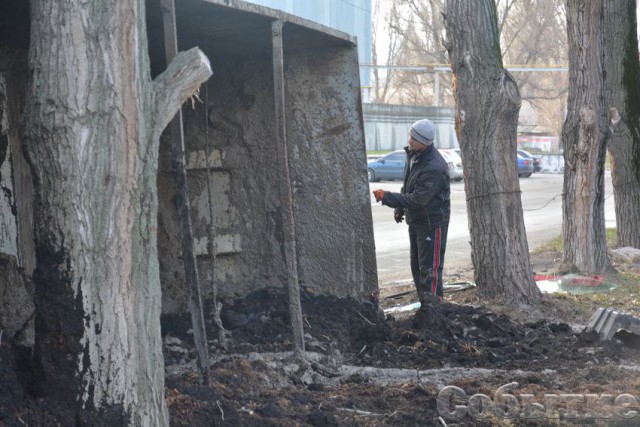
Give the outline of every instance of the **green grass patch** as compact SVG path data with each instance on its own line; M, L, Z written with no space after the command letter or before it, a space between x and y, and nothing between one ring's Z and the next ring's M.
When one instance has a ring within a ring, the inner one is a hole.
M534 254L538 254L549 251L559 252L563 252L563 236L559 235L554 238L548 242L541 245L535 248L532 252ZM611 248L615 248L618 246L617 233L617 228L606 228L606 235L607 247Z
M382 150L380 151L367 151L367 155L384 155L389 153L392 151L386 150Z
M615 228L610 228L606 229L606 235L607 247L611 248L615 248L618 247L617 233L617 229Z
M562 252L563 248L563 238L561 234L548 242L538 246L532 252L532 254L536 255L540 254L544 252Z

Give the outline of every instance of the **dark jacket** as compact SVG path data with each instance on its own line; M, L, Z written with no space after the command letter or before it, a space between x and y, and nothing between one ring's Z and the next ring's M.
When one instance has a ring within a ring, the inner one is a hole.
M450 215L450 178L448 164L433 145L420 153L411 152L405 147L407 154L404 182L401 193L385 192L382 203L393 208L405 214L407 225L424 225L429 227L442 226L448 226ZM411 167L412 160L416 161Z

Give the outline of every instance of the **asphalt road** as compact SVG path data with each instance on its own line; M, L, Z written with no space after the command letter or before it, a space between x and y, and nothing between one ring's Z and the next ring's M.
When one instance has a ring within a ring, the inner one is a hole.
M537 173L528 178L520 178L525 225L530 251L562 233L562 195L563 174L543 174ZM410 279L408 231L404 222L397 225L393 219L393 210L376 202L372 195L372 209L375 239L379 286L391 286L399 282L405 282ZM444 267L445 275L471 271L471 264L466 202L463 182L451 182L451 216ZM605 179L605 218L607 227L615 227L615 216L610 174L608 172ZM401 181L370 183L371 191L380 188L386 191L400 192Z

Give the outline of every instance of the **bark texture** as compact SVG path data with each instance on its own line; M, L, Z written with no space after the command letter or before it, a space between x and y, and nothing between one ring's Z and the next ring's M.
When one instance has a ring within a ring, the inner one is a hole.
M606 106L609 110L609 124L611 131L608 147L610 155L612 179L614 191L618 244L623 247L627 246L640 248L640 182L637 178L635 161L640 149L640 66L637 37L636 16L636 0L610 1L603 3L604 13L603 29L604 33L605 74L604 83Z
M585 273L602 272L610 267L606 243L604 209L604 172L607 141L610 134L608 123L609 112L604 102L603 76L605 63L602 28L603 24L602 1L585 2L580 0L567 0L567 23L569 50L569 89L567 113L562 133L565 163L563 201L563 263L566 269L573 269Z
M149 75L144 0L109 2L86 2L79 0L56 2L35 0L31 2L32 26L29 60L32 77L25 118L25 145L35 181L35 217L36 265L34 276L36 299L36 354L41 369L39 381L41 393L68 401L72 407L94 408L115 424L148 425L168 425L168 415L164 400L164 371L160 330L160 287L157 250L157 199L156 178L159 135L180 106L211 73L208 61L197 49L178 55L165 72L152 82Z
M454 79L454 95L456 102L456 130L463 154L465 183L475 279L481 291L489 297L501 298L510 303L536 303L539 299L539 291L534 283L524 225L516 163L516 132L521 99L517 85L510 74L503 68L497 26L496 9L493 0L470 1L451 0L447 2L445 21L447 34L446 47L449 53Z

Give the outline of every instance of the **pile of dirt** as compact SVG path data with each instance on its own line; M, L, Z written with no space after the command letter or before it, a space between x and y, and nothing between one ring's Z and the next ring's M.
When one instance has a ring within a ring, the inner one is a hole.
M214 339L210 342L214 361L209 375L210 387L199 385L193 362L192 336L184 333L186 320L164 319L165 343L171 343L166 352L176 365L168 367L167 394L173 425L196 425L229 422L245 425L341 425L345 424L372 425L433 424L438 419L437 396L442 385L464 386L469 396L482 392L490 396L502 385L516 381L524 392L535 391L542 400L544 393L612 393L615 397L621 390L638 396L640 381L633 380L618 365L640 366L640 352L617 342L599 343L596 334L562 322L541 320L521 323L482 307L448 303L434 304L403 316L384 316L374 304L303 293L302 298L307 350L316 355L313 359L297 358L288 352L293 348L285 294L268 289L225 307L222 318L230 333L227 349L223 351ZM483 420L466 416L458 425L483 425ZM432 381L440 370L452 374ZM496 419L487 419L485 425L495 425ZM628 419L613 420L624 426Z
M114 425L106 414L96 414L90 411L75 412L69 409L68 405L52 398L45 398L35 397L36 393L33 387L31 376L32 368L30 364L31 352L30 348L15 345L11 340L2 340L0 346L0 426L73 426L71 425L105 427Z
M500 387L509 383L517 400L528 393L544 404L545 394L623 394L640 395L640 380L636 373L640 365L640 351L618 342L600 343L596 334L559 319L522 322L482 306L451 303L432 303L417 311L395 315L385 315L377 303L301 293L306 352L301 355L294 354L286 293L280 290L262 290L240 300L225 301L221 318L228 332L226 348L214 338L209 340L211 366L206 385L202 384L195 367L195 354L189 316L166 316L162 321L166 369L166 398L173 426L230 425L262 426L319 425L449 425L526 425L532 421L527 418L500 418L490 410L478 413L468 410L461 419L451 420L439 405L439 394L444 386L457 386L466 394L462 402L470 406L470 397L482 395L491 401ZM106 425L103 419L87 414L70 414L61 404L48 399L34 399L20 374L25 370L15 363L21 358L10 342L0 345L0 425ZM637 425L638 417L614 417L604 418L605 425ZM545 413L555 424L574 423L566 411ZM207 316L207 330L210 338L217 336L212 316Z

